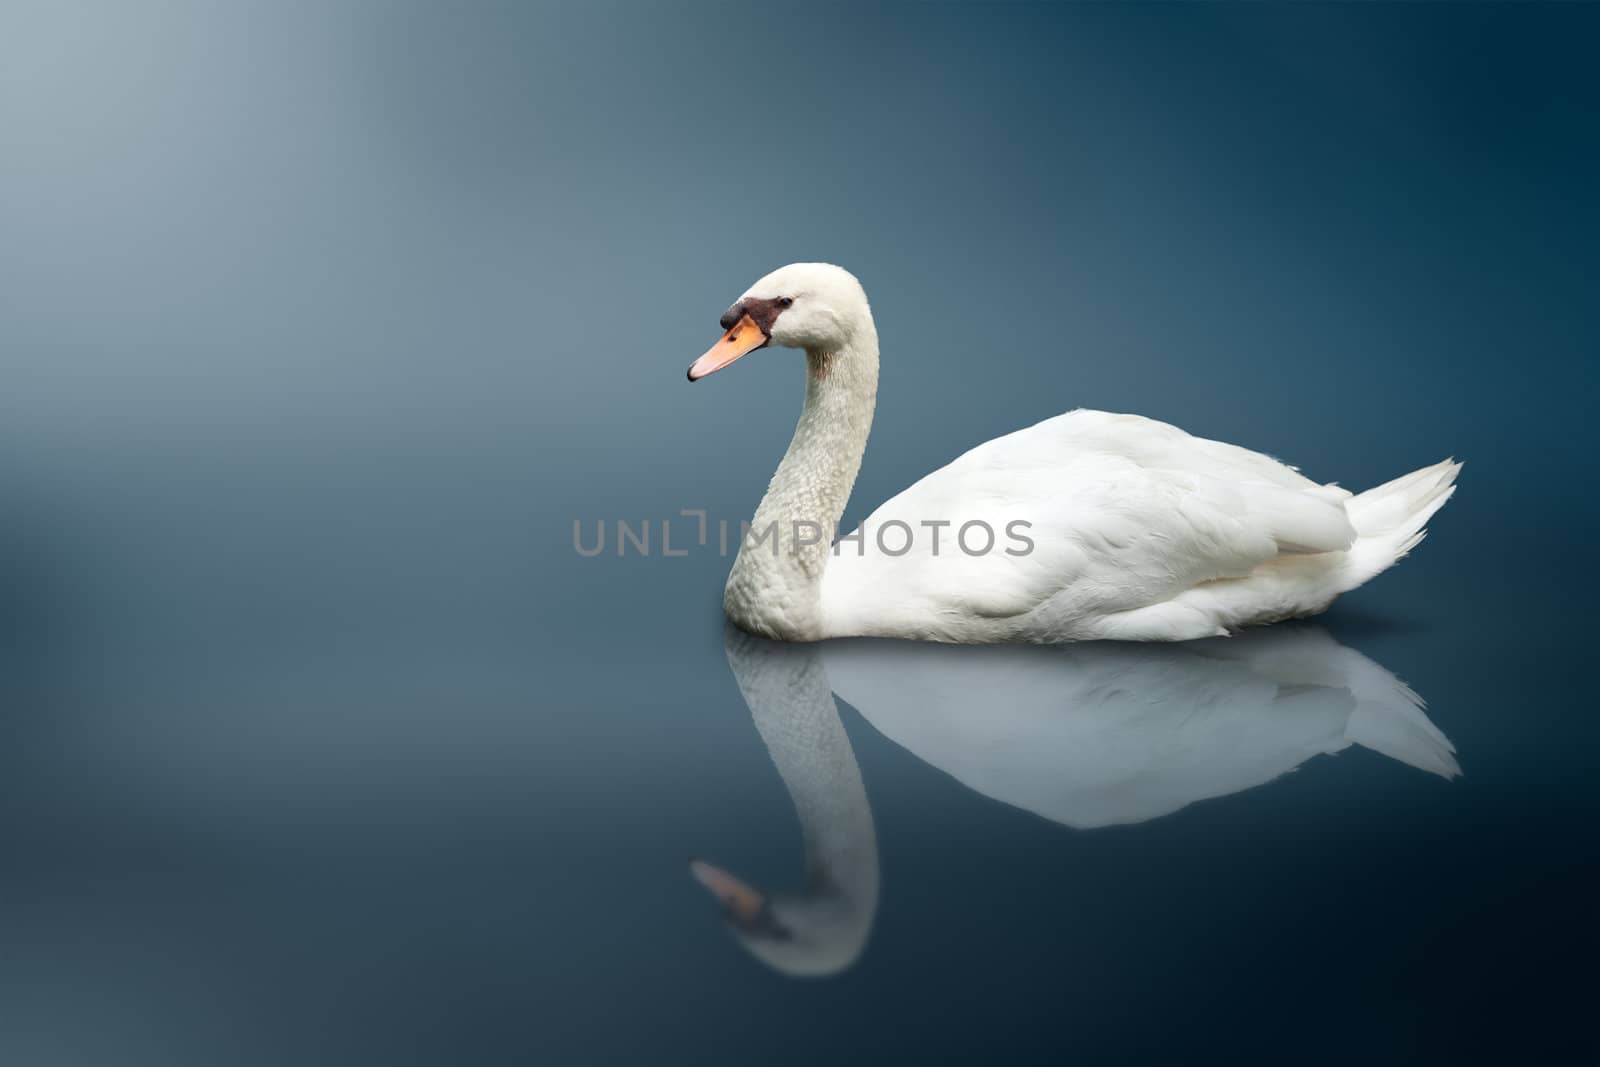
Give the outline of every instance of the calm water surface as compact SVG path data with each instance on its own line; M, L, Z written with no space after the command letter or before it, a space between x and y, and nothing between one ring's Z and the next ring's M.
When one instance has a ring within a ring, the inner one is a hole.
M7 1059L16 1063L781 1062L994 1057L1156 1059L1193 1049L1259 1062L1529 1056L1547 1063L1582 1059L1597 856L1586 640L1571 631L1508 629L1485 617L1524 598L1450 579L1471 537L1448 507L1418 555L1319 621L1190 645L969 649L866 640L786 647L725 630L717 609L719 558L527 561L524 515L486 461L455 467L386 484L361 465L324 464L275 486L222 484L194 460L159 464L113 463L115 478L34 496L36 517L79 531L44 544L13 528L8 587L5 846ZM693 857L765 895L757 921L731 921L690 873ZM644 572L664 594L628 603Z

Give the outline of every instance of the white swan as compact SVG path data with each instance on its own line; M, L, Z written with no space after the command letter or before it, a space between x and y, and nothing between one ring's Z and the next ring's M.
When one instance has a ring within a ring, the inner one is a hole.
M1319 485L1266 455L1202 438L1145 417L1076 410L982 444L893 497L866 520L862 536L828 547L857 475L872 421L878 382L878 338L865 293L851 273L828 264L792 264L757 281L721 318L726 334L687 371L695 381L766 345L802 348L807 354L807 390L798 425L729 575L724 600L727 616L750 632L790 641L866 635L962 642L1191 639L1223 634L1244 626L1313 614L1399 560L1422 538L1425 523L1450 496L1460 465L1447 459L1355 496L1335 485Z
M1459 773L1452 744L1422 711L1420 698L1385 669L1308 623L1182 645L1081 644L1067 648L1007 647L955 648L898 642L848 641L816 646L771 642L727 627L725 643L729 665L799 816L806 849L806 885L798 892L768 893L705 861L693 861L690 871L721 902L730 926L745 948L776 970L795 976L822 976L848 968L867 942L879 901L879 862L872 814L852 749L838 715L836 693L886 737L981 794L1076 829L1138 823L1269 782L1314 757L1359 745L1446 779Z

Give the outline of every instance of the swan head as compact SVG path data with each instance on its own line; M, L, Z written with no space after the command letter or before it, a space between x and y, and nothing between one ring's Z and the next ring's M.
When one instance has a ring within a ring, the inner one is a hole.
M843 893L827 890L799 895L767 894L722 869L699 859L690 863L691 876L720 902L726 923L746 950L775 971L793 977L821 977L836 974L850 967L860 955L870 931L875 907L851 900Z
M873 328L867 297L858 280L844 268L822 263L798 263L785 266L759 279L719 319L725 335L688 369L688 380L695 381L725 367L750 352L771 346L835 353L845 348L862 332Z

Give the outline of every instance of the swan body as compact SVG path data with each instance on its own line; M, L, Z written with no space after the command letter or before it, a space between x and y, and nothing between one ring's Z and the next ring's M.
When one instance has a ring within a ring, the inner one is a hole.
M1451 495L1460 464L1446 460L1357 495L1332 484L1319 484L1273 458L1137 416L1078 409L979 445L886 502L853 534L831 543L864 454L878 389L878 339L865 293L847 270L826 264L793 264L760 279L722 318L728 334L689 370L694 381L769 343L802 348L807 352L807 396L793 439L767 490L729 577L723 604L730 619L749 632L794 642L846 636L881 636L964 643L1100 640L1178 641L1226 634L1243 627L1313 614L1399 560L1421 540L1426 522Z

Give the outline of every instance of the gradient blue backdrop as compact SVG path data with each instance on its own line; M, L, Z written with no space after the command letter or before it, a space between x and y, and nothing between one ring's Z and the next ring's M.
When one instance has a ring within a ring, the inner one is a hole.
M1578 1019L1593 985L1565 968L1594 950L1594 740L1588 679L1593 487L1600 10L1584 5L639 5L0 0L0 607L7 670L4 756L6 1061L19 1063L881 1061L884 1055L1139 1058L1202 1048L1246 1059L1584 1058L1594 1047ZM885 850L886 902L868 959L834 985L787 986L738 954L683 874L682 858L709 848L778 884L794 876L793 818L721 658L721 558L577 558L572 521L658 520L691 506L734 521L750 513L785 443L800 397L799 356L767 351L692 389L682 371L715 337L718 313L762 272L801 258L840 262L866 283L884 342L879 417L848 520L976 442L1077 405L1138 412L1268 452L1358 489L1452 454L1467 461L1461 490L1416 558L1341 604L1329 626L1427 695L1468 773L1450 786L1356 755L1122 835L1071 835L974 798L851 719ZM1104 914L1133 881L1171 878L1188 911Z

